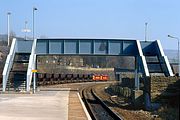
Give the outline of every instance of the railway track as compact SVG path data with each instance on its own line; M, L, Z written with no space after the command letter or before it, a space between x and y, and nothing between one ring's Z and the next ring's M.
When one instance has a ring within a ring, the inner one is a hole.
M115 113L108 107L106 105L96 94L93 90L93 86L90 86L82 90L82 97L85 104L90 115L93 120L123 120L122 118Z

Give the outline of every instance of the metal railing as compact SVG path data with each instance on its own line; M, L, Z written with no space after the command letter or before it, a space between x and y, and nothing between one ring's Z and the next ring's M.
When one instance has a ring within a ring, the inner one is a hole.
M3 77L3 92L5 92L6 87L9 75L10 71L12 67L14 58L16 51L16 47L17 41L16 43L16 38L14 38L11 45L10 51L6 59L5 65L3 71L3 75L2 73Z
M32 70L35 69L36 60L36 56L35 52L36 48L37 39L34 39L34 41L32 47L31 54L29 60L28 68L27 72L27 76L26 91L29 92L30 91L30 87L32 79L32 73L33 75Z
M168 70L164 72L169 72L165 74L169 74L169 76L174 76L174 74L173 73L169 62L167 56L165 56L163 49L161 45L160 40L157 40L156 43L157 43L157 47L159 50L161 58L160 58L165 65L165 66L167 69Z
M139 57L141 62L143 66L142 65L144 72L145 76L149 76L149 72L146 60L142 50L140 41L138 40L136 40L138 50L139 54Z

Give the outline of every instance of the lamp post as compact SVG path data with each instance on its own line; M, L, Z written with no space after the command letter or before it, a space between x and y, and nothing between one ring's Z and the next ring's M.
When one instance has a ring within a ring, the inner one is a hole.
M25 21L25 40L27 40L27 34L26 36L27 30L27 23L29 22Z
M34 14L37 9L36 7L33 7L33 41L34 39Z
M33 93L35 93L36 89L36 72L32 73L34 74L33 85ZM34 39L34 14L37 9L36 7L33 7L33 41ZM34 65L34 70L36 67L36 65Z
M10 22L9 17L10 19L11 12L8 12L7 15L7 30L8 38L7 36L8 42L8 46L10 46Z
M147 40L147 27L148 23L146 21L145 26L145 43Z
M177 76L180 76L180 51L179 50L180 50L179 46L180 44L179 43L180 39L177 37L173 37L175 36L168 35L169 38L172 38L177 40L178 41L178 73L179 75Z
M27 40L27 33L30 32L31 32L31 30L27 28L27 23L29 22L25 21L25 27L26 28L22 29L22 32L26 33L25 34L25 38L23 39Z
M31 30L27 28L27 25L28 21L25 21L25 26L22 30L22 32L26 33L25 34L25 38L23 39L27 40L27 33L30 32L31 32Z

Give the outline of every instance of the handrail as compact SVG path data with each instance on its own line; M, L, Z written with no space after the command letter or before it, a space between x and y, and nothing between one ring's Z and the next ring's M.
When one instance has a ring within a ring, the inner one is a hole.
M32 70L35 69L36 58L36 54L35 53L36 47L37 39L35 39L32 46L31 54L29 60L28 68L27 73L27 80L26 87L27 85L26 90L28 93L30 91L30 87L32 79Z
M14 38L11 45L10 51L6 59L5 65L3 71L2 76L3 74L3 92L5 92L6 87L9 75L10 71L12 67L15 54L16 50L16 46L17 42L16 44L16 38Z
M169 76L174 76L172 70L168 59L167 56L165 56L162 46L160 42L160 40L156 40L157 46L158 46L160 55L167 68L167 73L168 71Z
M139 40L136 40L138 50L141 62L142 62L143 67L145 76L149 76L149 72L146 60L142 50L142 48Z

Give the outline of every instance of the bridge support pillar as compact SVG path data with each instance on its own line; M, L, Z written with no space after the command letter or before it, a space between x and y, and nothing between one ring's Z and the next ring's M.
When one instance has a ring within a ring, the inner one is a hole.
M150 96L151 89L150 91L151 87L151 80L150 79L152 78L148 77L145 77L144 75L144 92L143 90L144 94L144 101L145 109L147 110L151 110L151 94Z
M143 105L143 99L144 101L143 96L143 90L140 90L140 86L139 88L140 84L140 78L139 80L140 76L140 73L139 75L140 69L140 60L139 56L136 56L135 59L135 75L134 90L132 91L133 103L134 107L142 107Z
M143 99L144 101L143 96L143 91L141 90L134 90L132 91L133 99L133 104L135 108L142 107L143 105Z
M135 58L135 90L139 90L139 59L137 55Z

